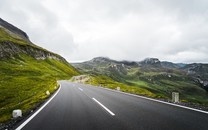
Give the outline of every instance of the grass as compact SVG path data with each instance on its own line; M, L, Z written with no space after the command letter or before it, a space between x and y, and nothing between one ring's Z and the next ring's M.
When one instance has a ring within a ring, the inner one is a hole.
M207 99L208 95L206 91L193 83L189 81L175 81L160 79L162 80L157 80L157 82L153 83L149 83L145 81L139 80L133 80L135 81L128 80L129 83L138 87L149 90L151 92L157 95L158 97L167 99L171 100L171 96L172 92L179 92L180 94L180 100L183 101L194 103L198 103L203 105L208 106L208 101Z
M61 57L57 54L50 52L27 41L23 39L17 35L11 32L4 28L0 27L0 46L4 44L12 44L17 45L14 47L19 47L19 49L25 50L28 48L36 49L37 51L41 51L48 54L55 56L62 60L56 60L48 58L44 60L37 60L33 58L33 54L28 55L20 53L9 57L4 57L0 59L0 123L4 122L11 119L11 114L14 109L19 109L23 110L23 115L29 110L34 108L47 97L46 93L47 89L51 94L58 88L57 80L64 79L69 79L73 76L79 74L76 69L75 69Z
M127 85L119 82L117 82L110 78L106 76L102 75L88 75L89 80L88 80L84 83L89 84L96 86L101 86L106 88L115 89L118 87L120 87L120 91L136 94L150 97L155 97L156 95L145 89L134 86Z
M171 71L170 69L168 74L167 75L167 70L153 71L142 71L139 69L134 69L133 67L133 69L129 71L129 78L123 79L124 83L146 89L153 93L157 95L157 97L166 99L171 100L172 91L173 92L179 92L180 94L180 100L185 102L201 104L207 106L208 106L208 102L207 97L208 99L208 93L202 88L195 84L191 78L184 74L184 72L178 70L172 69Z
M57 80L62 79L68 79L73 76L79 73L72 67L69 64L55 60L51 59L41 60L37 60L29 56L23 54L12 58L4 59L0 59L0 116L0 122L4 122L11 118L12 110L17 109L21 109L25 112L30 109L34 108L37 104L47 97L46 92L48 89L52 94L57 88Z

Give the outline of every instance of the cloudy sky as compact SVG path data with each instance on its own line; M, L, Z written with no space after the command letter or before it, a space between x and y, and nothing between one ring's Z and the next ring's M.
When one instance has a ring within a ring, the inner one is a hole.
M89 60L94 57L103 56L118 60L134 60L138 61L148 57L156 57L162 60L177 62L208 62L208 0L0 0L0 17L25 31L34 43L51 51L58 53L67 59L69 62L73 62Z

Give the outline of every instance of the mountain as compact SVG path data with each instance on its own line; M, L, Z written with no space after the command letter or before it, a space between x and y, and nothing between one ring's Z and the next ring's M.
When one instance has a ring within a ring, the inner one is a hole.
M203 88L208 91L208 64L196 63L192 63L194 64L189 64L181 68L187 72L187 75L191 76L195 79L195 83L196 82Z
M165 61L161 61L156 58L147 58L141 61L118 61L103 57L98 57L88 61L81 63L77 63L71 64L80 71L84 73L95 75L104 75L109 77L118 82L124 83L124 84L136 86L147 90L157 95L161 98L171 99L171 93L176 91L180 93L181 100L184 102L192 102L197 103L204 104L208 105L208 93L206 87L208 84L208 64L192 64L174 63Z
M35 108L43 99L47 98L46 91L53 93L57 88L57 80L64 79L69 79L73 76L79 74L79 72L61 56L40 47L31 42L27 34L18 28L7 22L1 19L0 20L0 122L3 122L11 118L11 111L15 109L22 109L24 113L27 113L29 109Z
M0 18L0 27L5 29L11 34L9 35L15 34L12 36L16 36L19 37L19 38L27 41L30 42L28 35L24 32L18 28L7 22Z
M161 63L159 59L155 58L147 58L142 61L138 62L139 66L148 66L157 67L161 67Z
M180 63L174 63L166 61L162 61L164 62L161 62L162 67L167 68L181 68L185 66L186 66L186 64Z

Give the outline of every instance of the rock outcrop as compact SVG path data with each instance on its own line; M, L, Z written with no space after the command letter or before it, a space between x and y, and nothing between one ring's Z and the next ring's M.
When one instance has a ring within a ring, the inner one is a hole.
M41 49L33 47L29 45L21 45L13 43L8 43L2 42L4 43L0 43L0 58L6 58L16 56L20 54L26 54L31 56L32 57L33 57L38 60L43 60L47 58L55 59L56 60L65 61L65 59L60 56L57 55L48 51Z
M161 63L159 59L155 58L147 58L142 61L138 62L139 66L148 66L161 67Z

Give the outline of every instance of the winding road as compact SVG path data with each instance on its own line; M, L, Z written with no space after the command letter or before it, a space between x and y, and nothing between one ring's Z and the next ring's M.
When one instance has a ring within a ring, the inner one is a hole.
M127 94L98 87L94 87L90 85L86 85L77 83L73 83L66 81L60 81L61 86L57 94L52 97L50 101L43 106L37 113L25 121L20 123L16 130L83 130L208 130L208 114L167 104Z

